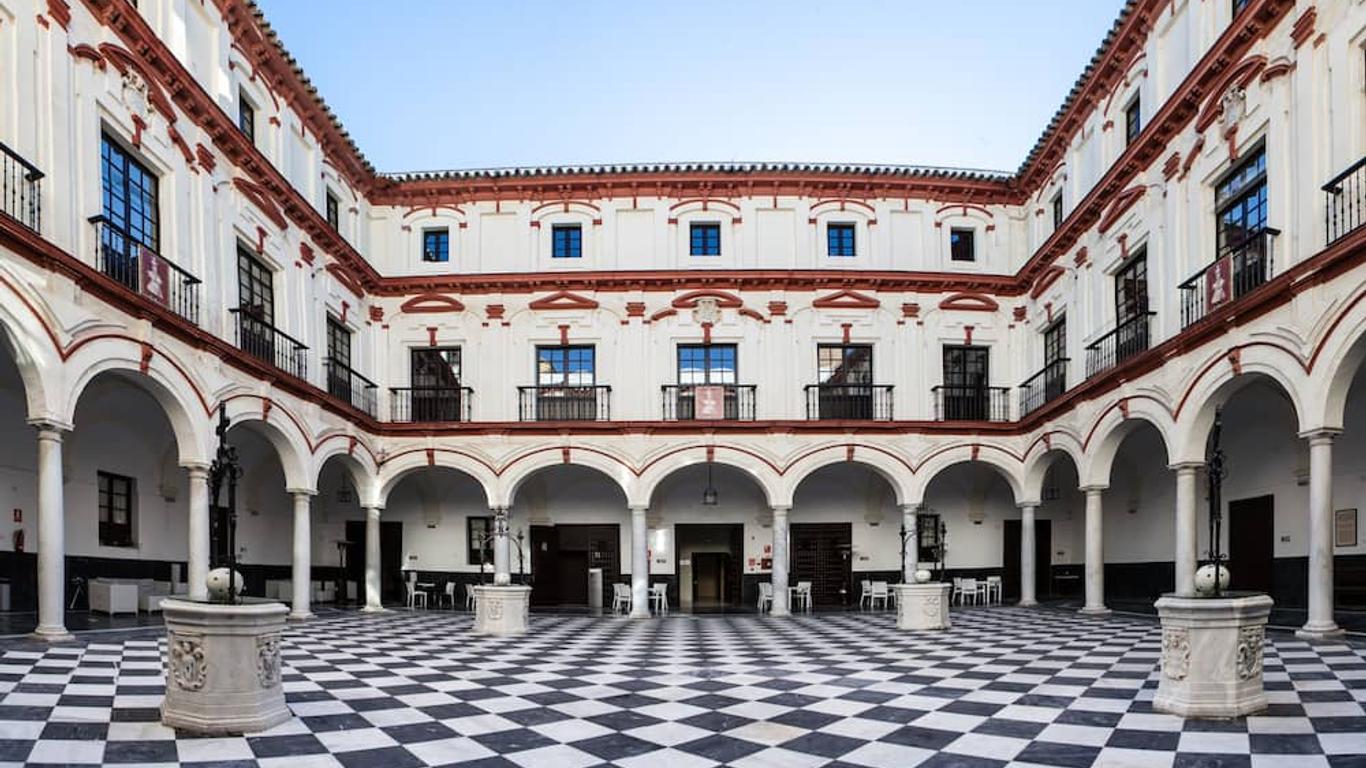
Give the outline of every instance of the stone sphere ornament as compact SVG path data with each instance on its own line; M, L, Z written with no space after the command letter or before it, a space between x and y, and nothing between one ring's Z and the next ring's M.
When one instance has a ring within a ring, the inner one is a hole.
M1210 563L1199 568L1196 573L1194 585L1197 594L1201 596L1213 596L1216 592L1216 567ZM1230 573L1227 567L1220 565L1217 569L1217 576L1218 592L1225 592L1230 584Z
M924 569L918 569L913 574L915 582L920 583L928 583L932 577L931 571Z
M211 570L207 576L206 583L209 599L216 601L227 600L229 588L229 569L224 567ZM239 572L234 572L236 594L241 596L244 583L243 575Z

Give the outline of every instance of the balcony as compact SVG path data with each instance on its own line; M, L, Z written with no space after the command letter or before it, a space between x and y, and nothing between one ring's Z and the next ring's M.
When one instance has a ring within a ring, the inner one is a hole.
M377 388L372 381L331 357L327 357L323 362L326 377L327 389L330 394L350 404L373 418L376 414Z
M236 308L228 311L235 316L236 343L245 353L300 379L307 379L307 346L262 320L245 308Z
M437 387L390 388L391 421L403 423L422 422L467 422L471 420L472 388L457 386Z
M1061 358L1051 362L1019 386L1019 408L1020 419L1066 392L1066 377L1069 358Z
M41 219L41 179L45 176L41 171L4 144L0 144L0 212L36 232L40 231Z
M662 417L665 421L710 420L751 421L755 419L756 386L752 385L724 384L720 385L662 385L663 412Z
M815 384L805 386L807 420L839 420L890 421L893 417L892 385L846 384Z
M977 421L1002 422L1009 421L1009 388L1002 387L946 386L937 386L932 388L934 399L934 421Z
M1088 378L1121 364L1131 358L1146 351L1150 347L1151 333L1151 318L1157 313L1150 311L1138 314L1122 322L1114 329L1087 347L1087 374Z
M95 228L97 248L95 265L98 270L133 292L165 307L194 325L199 323L200 299L199 294L200 280L129 236L127 232L101 216L94 216L88 220Z
M1263 284L1273 276L1275 239L1280 230L1265 228L1252 233L1238 246L1229 250L1219 258L1180 284L1182 321L1183 329L1193 324L1224 304L1235 301Z
M588 385L584 386L523 386L518 388L519 400L519 420L524 421L610 421L610 401L611 387L606 385Z
M1326 196L1325 216L1326 232L1326 242L1330 245L1363 225L1366 221L1366 156L1321 187Z

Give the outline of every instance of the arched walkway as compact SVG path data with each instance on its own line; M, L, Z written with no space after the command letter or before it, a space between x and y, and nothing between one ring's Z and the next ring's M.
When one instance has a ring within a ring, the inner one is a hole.
M808 472L794 488L789 535L789 578L792 585L811 584L811 601L817 607L853 607L861 598L860 584L865 581L901 582L905 563L916 545L903 518L903 506L896 490L881 469L860 462L830 463Z
M494 516L485 484L477 476L448 465L423 465L385 473L378 503L373 506L358 501L357 509L344 523L352 548L349 556L350 572L357 579L364 575L367 608L374 609L385 603L406 605L408 582L429 584L427 600L432 604L453 599L457 606L465 606L466 585L484 582L495 576L495 545L488 537L494 533ZM515 559L511 571L518 571Z

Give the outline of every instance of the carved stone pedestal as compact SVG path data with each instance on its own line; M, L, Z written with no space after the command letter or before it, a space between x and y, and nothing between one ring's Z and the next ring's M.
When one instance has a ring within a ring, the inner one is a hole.
M292 718L282 690L280 645L288 608L279 602L263 601L232 605L167 598L161 604L168 635L166 689L161 718L165 726L204 734L235 735L263 731Z
M499 635L520 635L527 632L531 587L509 585L505 586L479 586L474 589L476 606L473 632L478 634Z
M941 630L951 627L949 616L951 583L929 582L891 585L896 595L898 628L905 630Z
M1186 717L1207 718L1236 718L1256 713L1266 708L1267 701L1263 686L1263 654L1265 627L1273 600L1261 593L1234 593L1215 598L1188 597L1165 595L1156 602L1162 628L1161 678L1153 703L1154 710Z

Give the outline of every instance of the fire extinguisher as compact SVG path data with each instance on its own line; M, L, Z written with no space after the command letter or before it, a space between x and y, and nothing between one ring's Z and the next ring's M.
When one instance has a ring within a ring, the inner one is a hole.
M24 552L25 538L25 533L23 529L18 529L14 531L13 536L14 552L19 553Z

